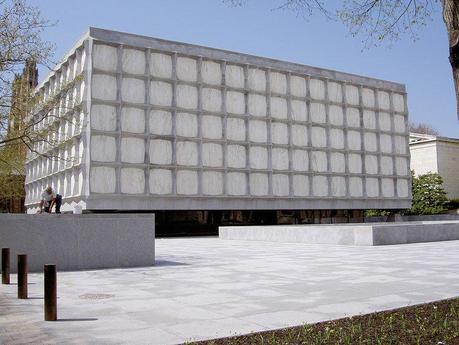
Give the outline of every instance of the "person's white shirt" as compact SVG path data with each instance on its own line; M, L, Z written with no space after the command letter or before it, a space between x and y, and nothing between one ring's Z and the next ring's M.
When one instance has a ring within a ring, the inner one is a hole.
M53 189L52 191L49 195L46 189L41 193L41 200L45 201L44 202L44 206L47 207L49 206L51 201L56 198L56 194Z

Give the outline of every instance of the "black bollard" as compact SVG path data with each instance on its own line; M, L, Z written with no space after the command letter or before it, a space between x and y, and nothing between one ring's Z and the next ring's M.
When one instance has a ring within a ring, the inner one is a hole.
M57 321L57 284L56 269L56 265L44 265L44 317L45 321Z
M2 284L10 284L10 249L8 248L2 248L2 261L1 265L2 273Z
M19 254L17 257L17 277L18 289L17 293L18 299L27 299L28 297L28 278L27 255L23 254Z

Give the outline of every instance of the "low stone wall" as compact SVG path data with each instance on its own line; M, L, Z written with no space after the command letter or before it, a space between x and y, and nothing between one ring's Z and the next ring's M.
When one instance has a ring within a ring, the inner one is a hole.
M11 251L11 266L12 272L16 272L16 262L17 254L28 254L29 272L42 272L44 264L56 264L59 270L74 270L150 266L155 264L155 219L153 214L113 214L97 215L93 214L71 215L64 214L58 215L20 215L0 214L0 247L9 247Z
M421 222L381 223L366 224L362 223L350 224L318 225L241 226L219 227L219 237L222 239L233 240L247 240L300 243L321 244L356 245L383 245L428 242L450 240L459 240L459 221L427 221Z

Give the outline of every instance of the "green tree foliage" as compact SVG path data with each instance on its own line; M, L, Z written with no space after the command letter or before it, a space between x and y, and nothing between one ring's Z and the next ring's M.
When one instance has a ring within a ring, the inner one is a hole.
M446 206L448 202L447 194L443 187L443 181L441 177L438 173L428 173L415 177L413 173L412 191L413 199L411 209L407 210L404 214L421 215L428 215L445 213L447 210Z

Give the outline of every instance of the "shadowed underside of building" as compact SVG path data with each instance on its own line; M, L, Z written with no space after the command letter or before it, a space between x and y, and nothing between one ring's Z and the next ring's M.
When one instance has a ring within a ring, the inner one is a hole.
M218 224L258 224L335 222L361 218L363 209L397 209L410 207L411 193L408 144L406 94L405 85L350 74L211 48L100 29L90 28L54 71L37 89L45 100L60 97L64 104L57 114L75 120L70 122L58 119L42 122L41 126L57 126L61 145L36 148L41 152L74 159L52 161L31 153L27 159L26 204L29 213L36 212L40 194L46 185L53 185L63 196L63 211L71 211L78 204L87 212L156 212L159 233L179 233L184 226L215 230Z

